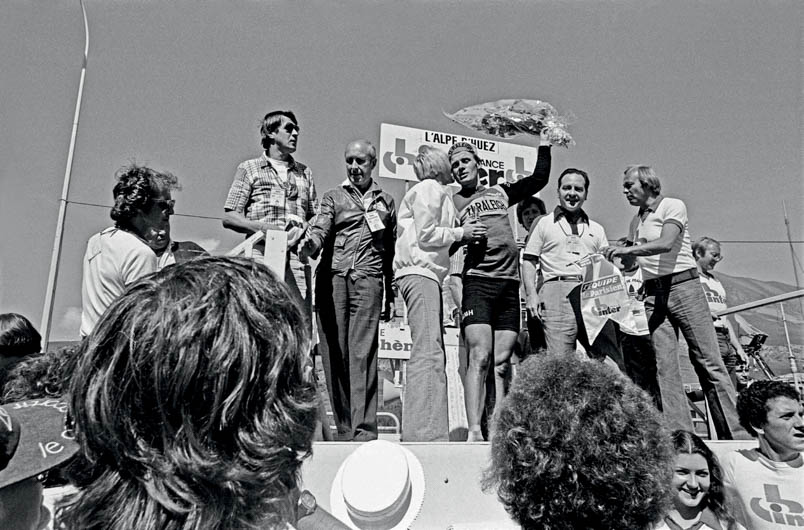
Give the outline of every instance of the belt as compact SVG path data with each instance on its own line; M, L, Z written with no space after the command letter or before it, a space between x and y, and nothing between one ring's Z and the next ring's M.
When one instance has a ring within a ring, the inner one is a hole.
M668 290L671 286L694 279L698 279L698 271L694 267L680 272L666 275L656 278L645 280L643 285L646 293L649 294L656 291L663 290Z
M556 276L543 281L546 283L555 281L576 282L583 282L583 277L579 275L564 275L562 276Z

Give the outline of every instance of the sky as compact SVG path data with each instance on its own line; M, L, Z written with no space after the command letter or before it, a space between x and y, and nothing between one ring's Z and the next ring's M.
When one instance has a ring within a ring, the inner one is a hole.
M259 118L272 109L294 109L302 127L296 157L311 167L320 193L344 179L343 148L352 139L364 137L378 143L381 122L479 136L441 115L472 104L507 98L540 99L575 117L570 130L578 145L553 149L553 180L542 193L550 209L556 202L554 179L566 166L586 169L592 180L586 210L614 238L624 235L633 212L621 194L622 171L628 164L643 163L654 166L667 194L687 202L692 238L705 235L724 241L722 272L794 285L793 266L786 240L782 201L786 204L793 241L804 241L804 187L802 121L802 2L781 0L495 1L401 1L87 0L90 48L50 340L72 340L78 338L82 257L88 237L112 223L108 215L115 170L132 160L176 173L182 183L171 228L175 240L194 240L217 254L233 248L243 237L222 228L219 218L237 163L259 155ZM0 5L0 68L3 94L0 115L0 312L19 312L40 324L85 39L78 0L4 0ZM399 181L378 180L399 199L405 190ZM535 138L521 137L514 142L535 146ZM797 254L804 257L804 244L795 244Z

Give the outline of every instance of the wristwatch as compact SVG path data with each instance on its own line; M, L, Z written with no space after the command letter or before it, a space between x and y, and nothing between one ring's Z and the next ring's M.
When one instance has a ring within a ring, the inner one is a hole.
M313 494L308 490L303 490L300 494L297 504L297 518L299 519L313 514L317 508L317 501Z

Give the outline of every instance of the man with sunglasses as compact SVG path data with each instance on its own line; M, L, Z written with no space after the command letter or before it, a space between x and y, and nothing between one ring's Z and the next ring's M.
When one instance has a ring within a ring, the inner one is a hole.
M711 312L719 347L720 354L726 367L735 390L738 383L736 371L736 365L747 363L747 357L729 320L725 317L718 317L717 312L727 309L725 289L719 279L713 275L713 268L723 259L719 242L712 238L705 236L700 238L692 244L692 250L698 267L699 277Z
M117 182L113 188L114 206L109 214L116 224L92 236L88 241L83 263L81 337L88 336L108 306L121 295L131 283L158 270L157 257L148 244L152 234L166 229L175 204L171 194L173 190L179 189L178 179L170 173L132 164L121 169L117 174Z
M308 167L294 159L299 133L298 122L293 112L284 110L270 112L263 117L260 129L264 151L261 157L245 161L238 166L224 206L223 227L248 235L269 229L288 231L287 245L288 251L285 273L285 281L304 308L309 318L311 309L310 270L306 260L299 260L297 248L311 218L315 215L317 206L317 194L311 171ZM261 258L265 247L263 242L255 246L255 254Z

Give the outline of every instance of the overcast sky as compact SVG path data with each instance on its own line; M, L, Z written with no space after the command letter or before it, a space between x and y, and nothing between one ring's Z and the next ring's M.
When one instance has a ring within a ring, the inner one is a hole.
M410 1L134 1L88 0L91 44L70 200L107 206L69 205L54 316L53 340L76 339L80 312L80 270L86 239L112 222L108 216L114 171L131 159L176 173L184 186L177 198L176 213L218 218L237 163L259 155L259 118L271 109L294 109L302 127L297 158L311 166L321 193L346 177L341 155L347 141L362 136L378 142L380 122L466 134L466 130L440 114L483 101L520 97L545 100L576 117L570 130L578 144L568 150L554 148L553 176L569 165L589 170L592 180L587 210L613 238L624 234L633 211L621 195L621 174L627 164L644 163L655 166L667 194L687 201L692 236L708 235L726 241L785 241L781 202L786 200L793 240L804 240L804 186L802 178L802 1ZM22 312L39 325L80 70L84 37L78 0L4 0L0 5L0 71L2 75L0 158L0 312ZM793 268L786 243L725 243L722 272L793 284ZM219 220L177 216L172 220L175 239L192 239L220 254L242 239L222 228ZM542 194L551 208L556 202L553 182ZM380 183L400 197L403 185L382 179Z

